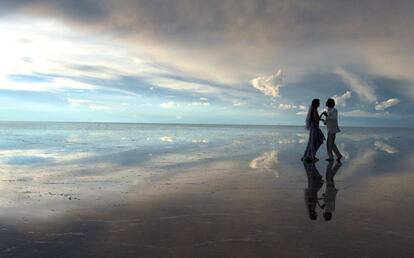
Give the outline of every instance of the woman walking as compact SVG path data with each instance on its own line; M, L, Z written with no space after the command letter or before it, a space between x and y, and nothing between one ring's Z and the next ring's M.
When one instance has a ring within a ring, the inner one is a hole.
M309 130L309 137L307 147L303 156L301 160L308 161L315 161L320 160L315 156L319 148L323 143L325 139L324 135L320 129L319 126L320 117L317 110L320 104L320 99L313 99L306 118L306 129Z

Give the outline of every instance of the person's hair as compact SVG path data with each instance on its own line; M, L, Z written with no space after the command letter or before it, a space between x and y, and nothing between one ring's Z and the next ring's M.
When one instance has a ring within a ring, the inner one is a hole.
M318 99L313 99L312 102L311 107L312 105L312 110L313 110L317 109L319 104L320 104L320 100Z
M323 216L325 220L326 221L330 221L332 218L332 213L330 212L325 212L324 211Z
M329 98L326 102L326 106L332 108L335 106L335 100L331 98Z

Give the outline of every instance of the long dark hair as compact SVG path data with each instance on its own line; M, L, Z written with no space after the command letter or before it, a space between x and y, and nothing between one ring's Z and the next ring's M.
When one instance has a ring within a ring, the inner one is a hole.
M313 110L317 109L320 104L320 100L318 99L313 99L312 102L311 107L312 105L312 110Z

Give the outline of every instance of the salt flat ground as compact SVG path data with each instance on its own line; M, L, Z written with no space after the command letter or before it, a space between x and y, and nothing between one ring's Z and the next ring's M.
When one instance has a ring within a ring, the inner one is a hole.
M323 145L318 155L320 162L305 165L299 160L306 146L307 132L301 127L275 126L227 126L61 123L11 123L1 122L0 128L0 257L414 257L414 130L406 129L344 128L337 138L338 145L345 158L341 165L325 162L326 151ZM317 220L311 220L308 212L309 192L315 193L319 203L315 209ZM331 221L324 220L323 213L327 207L334 208Z

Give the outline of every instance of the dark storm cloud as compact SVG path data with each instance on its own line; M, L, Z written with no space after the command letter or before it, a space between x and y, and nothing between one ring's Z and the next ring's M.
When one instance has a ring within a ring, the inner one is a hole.
M133 33L145 32L162 36L168 35L173 38L184 41L191 37L192 41L209 41L229 39L258 40L279 40L283 41L298 40L314 40L318 41L326 39L337 40L349 39L351 37L384 36L397 35L404 36L409 32L413 32L411 13L414 7L414 1L388 1L384 0L360 1L299 1L293 0L271 1L263 0L259 1L239 0L140 0L136 1L82 0L73 1L67 0L18 0L16 1L0 1L4 14L12 12L20 12L65 17L72 20L87 20L93 18L98 25L121 27ZM264 38L257 39L258 34Z

